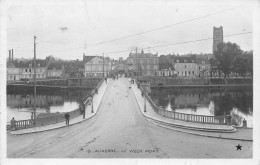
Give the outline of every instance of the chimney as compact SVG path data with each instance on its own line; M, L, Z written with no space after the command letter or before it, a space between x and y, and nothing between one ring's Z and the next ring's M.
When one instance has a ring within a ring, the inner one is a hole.
M7 50L9 51L9 63L11 60L11 50Z
M13 60L13 48L12 50L12 62Z

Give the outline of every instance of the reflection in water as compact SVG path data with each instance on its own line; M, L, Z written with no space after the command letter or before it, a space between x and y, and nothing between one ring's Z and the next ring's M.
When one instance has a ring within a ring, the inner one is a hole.
M240 87L238 88L162 88L153 88L150 94L151 98L154 102L157 105L164 108L169 111L174 111L184 113L192 114L213 116L232 115L233 124L237 125L241 125L241 119L245 118L248 122L248 126L252 128L253 104L253 87Z
M35 99L36 106L36 110L37 114L43 113L52 114L50 113L61 112L66 112L71 111L77 108L78 108L78 99L87 96L90 91L85 89L83 90L37 90L36 101ZM33 90L26 90L10 91L11 90L7 91L7 121L10 121L13 116L17 120L21 120L30 119L31 117L31 112L33 112L34 103Z

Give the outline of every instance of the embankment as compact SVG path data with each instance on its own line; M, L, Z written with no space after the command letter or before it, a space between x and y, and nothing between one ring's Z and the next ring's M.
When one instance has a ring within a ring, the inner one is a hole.
M152 84L149 84L153 87L158 87L162 86L166 87L177 86L183 86L187 87L189 86L193 87L194 86L198 87L213 86L253 86L253 79L247 78L226 78L228 79L221 78L223 79L215 78L210 79L202 78L183 78L165 77L139 77L138 81L148 81Z
M58 89L77 88L87 88L92 89L90 88L95 88L98 83L103 79L101 78L70 78L68 79L51 79L37 80L36 83L37 89L54 88ZM21 81L19 82L18 81L11 83L7 84L7 90L18 90L22 88L23 89L33 89L34 87L34 83L33 81L27 82Z

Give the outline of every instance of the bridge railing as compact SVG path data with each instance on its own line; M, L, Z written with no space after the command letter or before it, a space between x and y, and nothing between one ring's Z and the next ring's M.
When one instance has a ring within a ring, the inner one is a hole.
M22 129L35 127L48 125L57 123L62 122L66 120L64 116L66 114L64 113L56 113L56 114L49 116L45 117L41 117L34 119L36 120L31 119L25 120L21 120L15 121L15 126L13 126L16 130L18 129ZM80 108L75 109L75 110L68 112L70 116L70 119L72 119L81 115L82 115ZM97 92L100 87L104 81L104 77L99 83L96 88L95 88L89 93L93 96L98 93ZM85 97L87 98L83 98L85 106L86 105L87 105L93 100L89 97ZM7 129L12 129L12 127L11 122L8 122L7 125Z
M161 116L168 118L185 121L190 122L202 123L209 124L229 125L231 125L231 115L221 116L212 116L198 115L182 113L172 111L168 111L155 105L155 104L149 96L145 91L141 85L140 88L142 92L143 97L147 97L146 98L152 107L155 112L156 113Z

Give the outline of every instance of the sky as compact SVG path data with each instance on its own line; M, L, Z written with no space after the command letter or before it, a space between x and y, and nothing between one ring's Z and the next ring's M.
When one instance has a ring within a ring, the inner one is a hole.
M166 0L157 1L153 0L146 1L142 0L111 0L109 1L101 0L22 0L7 1L6 19L7 35L7 50L14 49L14 58L33 58L33 43L34 35L37 37L36 56L42 59L52 54L54 57L69 60L82 60L83 54L90 55L104 55L117 59L120 57L127 58L130 52L138 48L138 53L143 48L153 47L159 45L172 44L196 40L213 37L213 27L223 26L224 36L226 35L249 32L253 32L253 11L254 1L249 2L228 0L213 1L197 0L192 1ZM143 50L146 52L162 54L177 53L181 54L194 53L212 53L212 40L203 41L162 47L157 47ZM242 50L253 50L253 33L229 37L224 37L224 42L233 42L238 44ZM93 45L94 44L155 29L175 24L166 28L103 44ZM196 18L198 18L192 21L186 21ZM207 15L211 16L199 18ZM121 52L119 53L110 53L112 52ZM217 12L218 14L210 15Z

